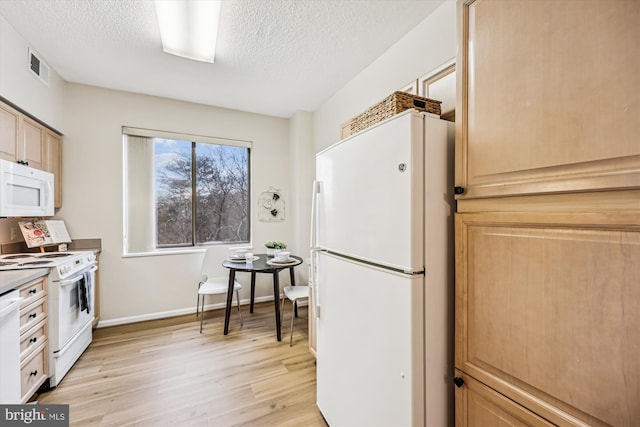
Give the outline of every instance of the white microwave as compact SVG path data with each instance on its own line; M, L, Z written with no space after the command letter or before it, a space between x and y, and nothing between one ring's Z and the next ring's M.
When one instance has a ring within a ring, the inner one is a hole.
M41 217L54 215L54 178L53 174L16 163L0 159L0 217Z

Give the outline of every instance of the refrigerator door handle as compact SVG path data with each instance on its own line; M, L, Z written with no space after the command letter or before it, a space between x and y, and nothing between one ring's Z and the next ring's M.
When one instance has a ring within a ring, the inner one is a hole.
M317 248L317 210L318 194L320 191L320 182L315 180L313 182L312 194L311 209L310 234L310 245L312 250Z
M317 273L317 255L320 249L316 248L311 248L311 264L312 284L313 310L315 319L320 318L321 308L319 297L319 288L320 284L318 280Z
M315 318L320 318L320 303L318 297L318 290L319 284L317 278L317 269L316 265L317 254L320 250L317 245L317 210L318 194L320 191L320 182L315 180L314 179L312 191L311 216L310 226L311 266L311 272L312 276L311 280L313 284L312 290L313 294L313 309Z

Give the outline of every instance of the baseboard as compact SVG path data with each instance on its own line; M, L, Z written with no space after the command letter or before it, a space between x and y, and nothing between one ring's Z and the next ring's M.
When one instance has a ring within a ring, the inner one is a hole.
M195 307L187 308L146 314L98 321L97 328L108 327L140 322L145 321L162 319L179 316L190 314L193 314L197 311ZM224 309L226 305L226 301L218 303L205 305L204 311L219 309ZM256 303L269 301L273 301L273 295L270 296L256 297L254 301ZM250 301L249 299L241 299L241 306L249 305Z

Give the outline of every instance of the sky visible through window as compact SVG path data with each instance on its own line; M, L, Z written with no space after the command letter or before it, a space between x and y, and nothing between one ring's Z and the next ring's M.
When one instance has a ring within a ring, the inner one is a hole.
M157 234L157 245L162 246L189 245L223 241L248 241L248 162L249 150L244 147L157 138L154 138L154 170ZM195 241L191 240L195 229Z

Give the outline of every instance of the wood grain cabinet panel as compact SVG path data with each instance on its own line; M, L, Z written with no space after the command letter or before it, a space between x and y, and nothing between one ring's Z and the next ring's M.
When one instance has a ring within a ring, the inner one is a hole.
M46 339L37 349L24 358L21 362L21 371L20 375L21 379L22 403L26 403L29 399L48 378L47 345Z
M24 358L33 351L34 348L38 346L47 339L46 325L44 320L23 334L21 334L20 341L20 348L21 358Z
M0 102L0 159L7 160L12 162L16 160L18 147L18 138L20 113L6 104Z
M31 167L49 172L54 175L54 208L60 208L62 204L62 136L27 115L22 113L4 102L0 102L0 159L16 162L25 162Z
M640 186L640 57L638 49L640 41L640 2L633 0L538 0L534 1L460 0L458 6L459 43L457 66L459 75L457 91L457 158L456 185L465 188L464 198L629 188Z
M458 214L456 221L457 254L456 337L456 367L549 421L560 425L633 426L640 420L640 332L640 287L638 281L640 274L640 211L590 214L586 213L494 213Z
M26 403L48 377L48 337L47 294L47 275L22 285L18 288L20 296L24 298L20 308L20 323L21 399L21 403Z
M456 232L456 288L455 367L466 383L456 390L456 421L459 426L492 425L637 426L640 419L640 125L640 24L640 2L633 0L538 0L532 1L458 0L458 52L456 64Z
M461 387L456 388L456 400L461 403L457 406L456 427L542 427L555 425L538 416L479 382L457 370L456 378L464 382Z
M25 116L23 116L21 123L22 130L21 133L21 150L18 154L19 159L27 163L31 167L42 170L46 170L44 161L45 133L45 128L41 125Z
M44 169L54 175L54 207L59 209L62 205L62 138L50 130L46 130L45 139L45 156Z

